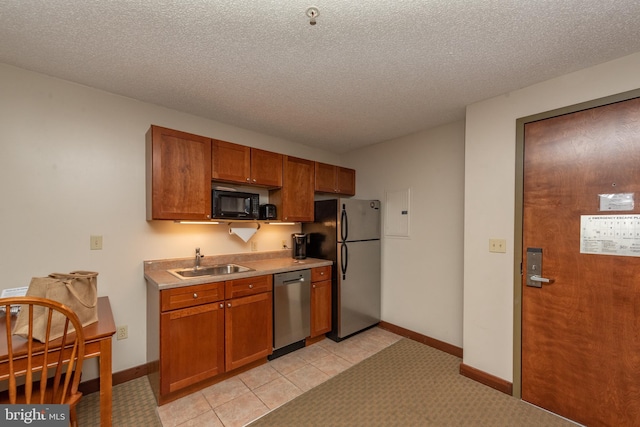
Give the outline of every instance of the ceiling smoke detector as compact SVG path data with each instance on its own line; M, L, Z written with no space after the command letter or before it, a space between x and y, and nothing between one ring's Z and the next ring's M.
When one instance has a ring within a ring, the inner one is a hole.
M316 19L319 15L319 11L317 7L309 7L306 11L306 15L310 20L310 25L316 25Z

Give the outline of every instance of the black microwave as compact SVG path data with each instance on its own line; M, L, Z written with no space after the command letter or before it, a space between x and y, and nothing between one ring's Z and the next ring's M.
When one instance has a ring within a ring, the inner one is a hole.
M216 190L212 190L212 218L217 219L259 219L259 194L240 192Z

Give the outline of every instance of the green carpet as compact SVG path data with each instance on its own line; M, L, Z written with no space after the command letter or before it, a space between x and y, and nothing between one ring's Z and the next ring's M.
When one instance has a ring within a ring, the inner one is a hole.
M251 423L250 427L291 426L369 426L517 426L546 427L575 426L575 424L460 375L459 371L460 359L456 357L408 339L403 339Z
M144 376L113 387L113 400L112 423L113 427L162 427L156 409L156 402L147 377ZM87 395L83 395L77 407L78 425L82 427L100 427L99 391Z

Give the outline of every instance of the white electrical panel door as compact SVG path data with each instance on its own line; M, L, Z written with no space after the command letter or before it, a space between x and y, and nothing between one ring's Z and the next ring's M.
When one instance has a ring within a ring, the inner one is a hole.
M386 192L385 215L385 236L394 237L409 237L410 233L410 188L399 190Z

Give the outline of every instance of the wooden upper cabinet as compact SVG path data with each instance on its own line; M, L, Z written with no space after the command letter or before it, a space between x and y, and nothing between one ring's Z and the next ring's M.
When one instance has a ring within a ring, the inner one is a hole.
M146 135L146 165L147 219L169 219L204 220L211 218L211 139L204 137L152 125Z
M212 179L215 180L248 184L250 180L250 147L214 139L212 142Z
M218 181L260 186L271 187L282 187L282 155L280 154L215 139L212 142L212 179Z
M315 190L316 192L337 194L351 196L355 195L355 170L319 162L315 162Z
M356 177L356 170L342 167L337 167L337 183L338 193L349 196L354 196L356 192L356 185L355 181Z
M336 166L324 163L315 162L315 191L320 192L325 192L334 193L336 189L337 185L336 170Z
M355 195L355 170L299 158L156 126L151 126L146 135L146 152L147 220L206 220L211 218L211 181L217 181L269 188L269 203L276 204L279 221L312 222L314 218L314 192L351 196Z
M314 218L314 162L309 160L283 155L283 179L282 188L270 191L269 202L276 205L279 219L283 221L302 222L312 222Z
M281 187L283 182L283 155L281 154L254 148L251 148L251 185L260 185L268 187Z

